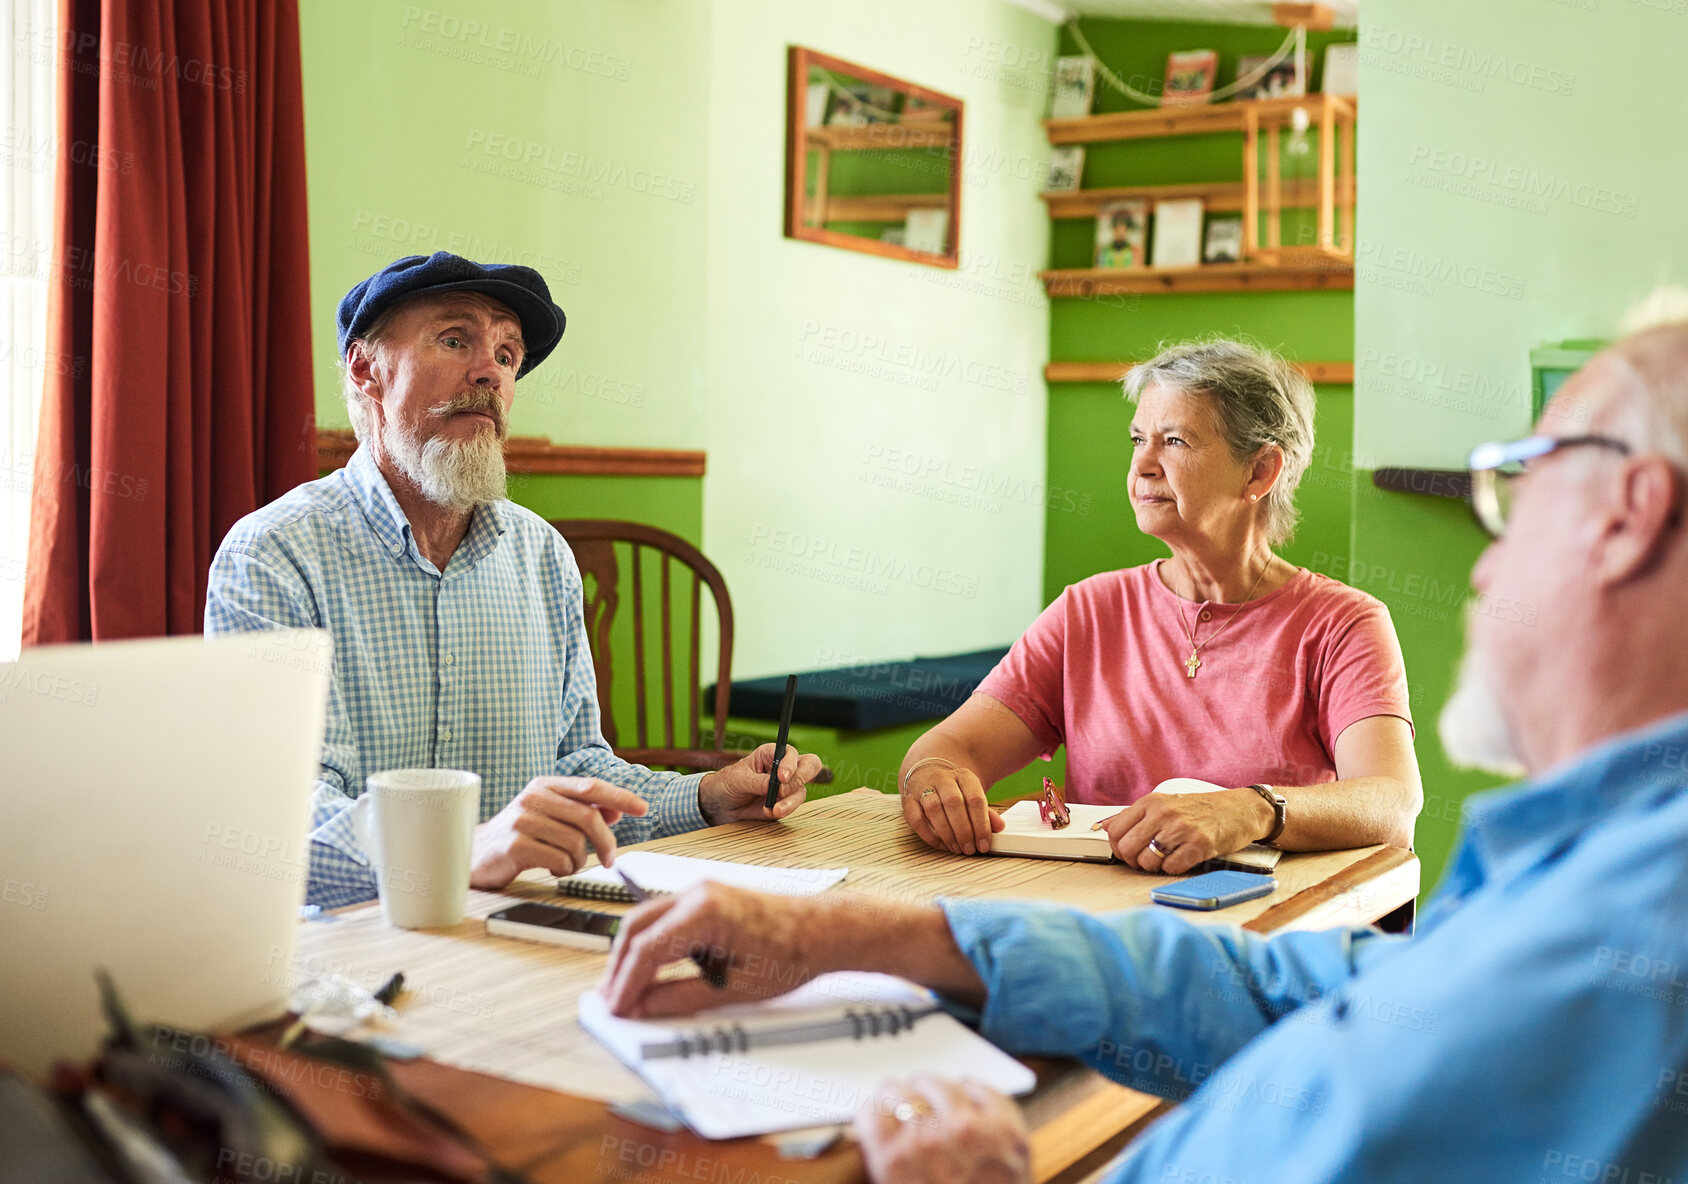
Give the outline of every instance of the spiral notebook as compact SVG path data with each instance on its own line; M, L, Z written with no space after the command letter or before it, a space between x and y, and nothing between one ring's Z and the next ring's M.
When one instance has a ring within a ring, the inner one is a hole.
M624 1020L611 1015L596 990L580 996L579 1021L589 1033L646 1082L670 1110L703 1138L721 1139L848 1122L865 1106L896 1104L881 1086L887 1078L929 1075L952 1081L972 1081L1011 1095L1027 1094L1036 1084L1033 1072L938 1008L933 993L895 976L858 972L819 975L791 993L770 1000L715 1009L682 1019L659 1021Z
M846 879L849 868L820 869L760 866L643 851L630 851L617 855L615 863L652 895L676 894L703 882L710 881L746 889L790 896L818 895ZM624 883L613 869L596 866L579 873L559 878L556 891L572 896L600 900L630 902L634 899Z

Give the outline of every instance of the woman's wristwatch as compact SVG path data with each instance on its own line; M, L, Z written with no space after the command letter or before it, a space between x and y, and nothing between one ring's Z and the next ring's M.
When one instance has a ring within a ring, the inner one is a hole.
M1263 784L1254 784L1247 787L1258 793L1272 808L1274 816L1274 824L1269 833L1263 838L1255 840L1259 845L1272 846L1280 837L1285 827L1287 816L1287 803L1285 798L1273 790L1270 786Z

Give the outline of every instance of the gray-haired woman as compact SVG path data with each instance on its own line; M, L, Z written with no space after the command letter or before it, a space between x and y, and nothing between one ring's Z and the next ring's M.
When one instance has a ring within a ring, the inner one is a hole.
M1271 548L1291 536L1297 516L1292 496L1313 452L1313 392L1307 380L1281 358L1238 342L1220 340L1177 345L1129 371L1124 388L1137 405L1131 428L1130 493L1138 528L1168 544L1171 558L1099 575L1069 587L1043 612L966 704L912 745L902 767L901 792L905 820L927 844L960 853L983 852L1002 823L985 807L985 791L999 779L1066 745L1068 801L1120 804L1106 828L1118 858L1145 870L1175 874L1259 840L1296 850L1336 849L1378 843L1409 845L1422 798L1401 651L1385 607L1373 597L1280 559ZM1193 795L1152 792L1173 777L1192 777L1230 789Z

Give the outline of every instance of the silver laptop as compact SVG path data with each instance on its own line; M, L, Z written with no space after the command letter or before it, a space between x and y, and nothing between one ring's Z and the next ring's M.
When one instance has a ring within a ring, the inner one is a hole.
M199 637L37 648L0 667L0 1056L40 1073L59 1057L84 1058L95 1051L104 1028L94 970L106 969L136 1020L200 1029L241 1025L279 1014L284 1006L308 862L308 806L320 761L332 649L325 631L301 630L246 634L210 641Z

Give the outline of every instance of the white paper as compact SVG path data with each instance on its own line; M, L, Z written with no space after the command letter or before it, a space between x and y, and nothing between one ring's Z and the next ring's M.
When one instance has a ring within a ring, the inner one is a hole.
M815 869L768 867L641 851L630 851L616 855L615 865L624 868L629 876L649 893L678 893L707 881L745 889L792 896L816 895L842 882L848 874L848 868ZM614 869L597 866L567 877L567 881L594 883L623 889L624 883Z

